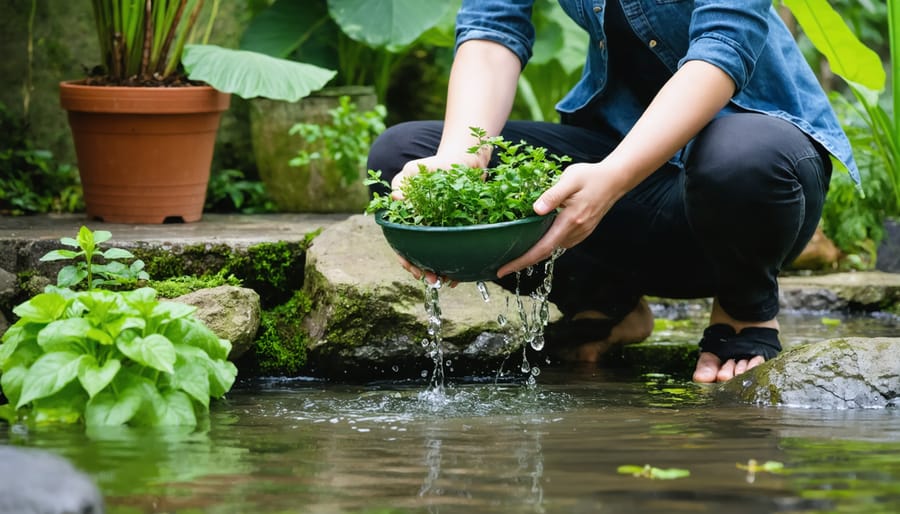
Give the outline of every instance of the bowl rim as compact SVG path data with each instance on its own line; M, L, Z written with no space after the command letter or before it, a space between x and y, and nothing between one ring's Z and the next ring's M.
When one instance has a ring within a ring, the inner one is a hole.
M495 229L511 226L534 223L556 215L557 211L553 211L545 215L535 215L514 220L485 224L481 224L454 226L434 226L414 225L391 222L384 218L385 208L376 212L374 217L377 224L383 227L401 230L424 232L444 232L477 231Z

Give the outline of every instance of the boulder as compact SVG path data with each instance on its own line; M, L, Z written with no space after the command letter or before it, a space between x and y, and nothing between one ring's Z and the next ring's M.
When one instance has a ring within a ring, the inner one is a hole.
M7 446L0 446L0 514L103 514L104 504L102 495L90 477L77 469L67 460L49 452L30 448Z
M203 289L178 297L172 300L181 303L197 307L195 317L201 320L219 337L231 341L232 349L229 355L229 360L235 360L252 347L260 324L260 297L253 289L226 285L213 288Z
M850 272L811 276L792 276L779 278L781 307L789 309L808 310L825 310L838 311L850 308L869 311L894 309L900 300L900 274L885 273L878 271L869 272Z
M841 338L798 346L728 382L717 387L716 394L721 398L765 406L781 406L832 409L872 408L895 406L900 398L900 367L897 356L900 352L900 338Z
M313 372L329 376L365 379L376 378L398 379L419 377L434 367L421 342L428 337L428 318L425 308L426 285L413 279L398 263L396 255L386 242L371 216L356 215L329 227L314 239L307 253L304 290L312 302L312 311L303 323L311 340L308 360L315 368ZM461 283L456 288L443 287L439 290L444 356L456 369L471 373L492 372L512 351L521 350L523 342L507 335L519 318L514 296L493 283L486 283L487 302L474 283ZM551 305L551 320L560 315ZM501 328L501 316L512 322Z

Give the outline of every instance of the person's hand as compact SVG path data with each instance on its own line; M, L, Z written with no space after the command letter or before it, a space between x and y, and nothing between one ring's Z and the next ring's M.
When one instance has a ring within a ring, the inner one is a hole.
M523 255L501 267L498 271L498 278L523 269L549 258L556 248L568 249L578 244L590 235L603 217L624 192L614 179L614 174L601 163L575 163L566 168L557 183L542 194L532 207L537 215L545 215L558 208L562 208L547 233L530 249Z

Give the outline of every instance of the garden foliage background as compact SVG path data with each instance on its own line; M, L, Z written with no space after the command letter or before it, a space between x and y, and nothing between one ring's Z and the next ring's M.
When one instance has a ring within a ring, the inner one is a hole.
M41 212L78 212L82 209L73 147L64 112L59 106L58 82L79 78L96 65L97 45L94 34L90 0L1 0L0 51L6 58L0 62L0 215L17 215ZM859 100L799 29L787 9L781 9L826 90L832 93L832 100L853 143L864 176L864 195L854 188L845 172L835 172L823 221L825 232L844 251L843 267L873 267L885 217L896 216L895 185L877 152ZM553 104L579 75L584 41L580 31L566 18L554 0L537 0L536 19L540 41L521 81L513 117L556 121ZM394 62L386 89L378 100L386 105L388 125L404 120L441 118L452 49L447 39L452 35L452 16L445 16L436 28L393 57ZM235 98L220 127L206 211L257 212L272 210L254 165L250 143L247 101ZM878 53L889 70L890 48L888 21L889 2L874 0L831 0L831 4L864 44ZM221 1L209 43L236 48L251 20L273 2L269 0ZM874 100L889 117L893 117L889 93ZM454 12L460 0L450 0L448 12Z

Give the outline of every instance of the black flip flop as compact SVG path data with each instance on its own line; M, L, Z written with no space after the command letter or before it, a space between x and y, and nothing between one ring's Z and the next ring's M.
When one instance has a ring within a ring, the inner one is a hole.
M767 360L776 357L782 349L778 336L778 330L764 327L746 327L739 332L735 332L733 328L726 324L714 324L705 329L699 345L701 352L709 352L714 354L724 362L730 359L739 360L748 360L757 356L762 356Z

